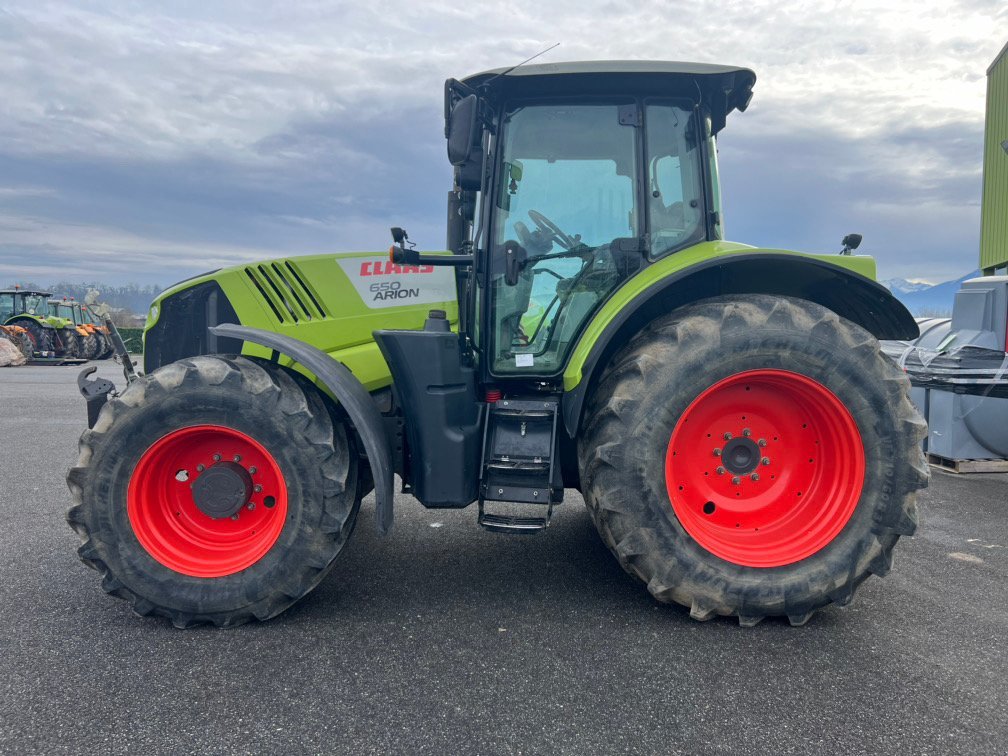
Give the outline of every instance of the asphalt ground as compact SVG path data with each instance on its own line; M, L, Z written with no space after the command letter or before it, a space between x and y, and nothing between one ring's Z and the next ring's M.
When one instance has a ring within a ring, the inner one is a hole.
M513 538L480 531L474 511L427 511L409 497L399 497L394 530L384 539L375 532L373 501L365 500L356 532L335 570L315 592L272 622L223 631L204 627L181 632L160 618L140 618L100 590L97 575L76 559L77 538L63 520L70 498L62 477L73 462L86 411L74 385L78 368L25 367L0 369L0 557L6 577L0 587L0 752L9 753L712 753L1005 753L1008 749L1008 475L934 476L920 503L922 522L918 537L900 542L892 574L863 584L850 608L822 610L802 629L774 619L747 630L723 618L697 624L684 609L658 604L619 567L597 536L576 493L570 491L547 533ZM104 362L100 374L117 378L118 366Z

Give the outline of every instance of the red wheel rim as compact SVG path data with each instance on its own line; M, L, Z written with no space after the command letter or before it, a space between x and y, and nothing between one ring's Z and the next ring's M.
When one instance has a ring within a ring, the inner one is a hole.
M127 491L127 512L132 529L143 548L160 564L181 574L210 578L230 575L254 565L271 549L282 531L287 515L287 494L284 476L274 458L254 439L232 428L210 425L200 425L177 430L161 438L144 452L134 470ZM199 476L217 464L240 465L249 474L253 487L247 501L234 515L215 518L201 510L194 499L192 487Z
M855 511L864 484L865 458L863 443L855 421L843 403L825 386L806 376L783 370L750 370L723 379L701 393L685 410L674 428L667 451L665 471L667 489L674 512L687 533L703 548L728 562L751 567L776 567L803 560L829 544L841 531Z

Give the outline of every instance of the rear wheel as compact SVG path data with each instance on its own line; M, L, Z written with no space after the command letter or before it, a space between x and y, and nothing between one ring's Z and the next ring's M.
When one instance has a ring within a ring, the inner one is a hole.
M65 357L75 359L83 357L82 343L79 335L75 330L68 328L63 328L58 331L57 337L61 345Z
M114 353L111 340L105 332L99 331L95 333L99 343L99 350L98 359L103 360L108 358Z
M99 355L99 343L94 333L89 333L86 335L78 335L80 347L80 356L87 360L93 360Z
M316 390L276 366L239 357L202 356L170 364L133 383L103 409L94 429L82 434L80 463L67 476L74 503L66 519L82 538L81 560L103 574L103 589L130 602L138 614L163 614L179 627L206 621L223 627L277 615L317 585L328 572L353 530L359 505L357 457L345 425L332 415Z
M817 305L797 299L753 295L703 301L655 321L614 358L593 394L579 448L585 501L601 536L627 571L643 580L657 600L685 605L696 620L731 614L747 625L769 615L787 615L793 624L804 624L815 610L833 602L847 604L857 586L870 574L887 574L897 539L915 530L914 493L927 483L927 469L920 447L925 425L908 399L909 383L866 331Z

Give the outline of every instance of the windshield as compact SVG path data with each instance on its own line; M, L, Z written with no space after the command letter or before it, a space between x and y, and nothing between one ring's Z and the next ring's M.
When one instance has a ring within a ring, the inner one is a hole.
M23 304L23 312L41 317L46 317L48 313L48 294L33 294L29 293L24 295Z
M584 320L628 272L625 258L611 253L613 240L638 238L640 221L637 209L636 163L637 133L633 123L634 103L539 104L517 108L505 115L499 187L494 204L495 211L492 261L494 372L552 373L558 371ZM508 248L525 258L513 282L506 281ZM620 116L630 107L629 123Z

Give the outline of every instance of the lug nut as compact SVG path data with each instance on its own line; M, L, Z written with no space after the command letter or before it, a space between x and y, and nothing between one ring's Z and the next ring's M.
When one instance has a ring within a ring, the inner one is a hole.
M237 514L233 514L230 519L235 520L235 521L238 520L238 514L236 513Z
M744 428L742 432L743 436L748 438L753 434L749 428Z
M246 510L252 511L254 510L256 506L254 502L249 502L246 506Z
M767 444L766 439L762 438L760 438L757 443L759 447L765 447Z
M733 436L730 432L725 432L723 435L724 440L731 440Z
M761 463L765 466L769 465L770 461L769 457L764 457L761 459Z
M257 484L254 486L254 490L257 494L258 493L262 492L263 488L262 485Z
M719 475L723 475L726 471L724 467L719 465L716 469L716 473Z
M217 453L219 454L214 454L212 458L214 462L219 462L222 458L221 454Z
M236 454L237 455L234 455L233 461L237 463L241 461L241 456Z
M205 466L202 464L198 464L196 468L198 472L202 472L205 470Z
M750 476L750 479L755 482L759 481L760 477L758 473L753 472Z
M248 470L249 473L255 475L258 469L254 466L250 466Z
M732 479L732 483L736 485L740 484L740 477L738 476L733 476Z
M714 449L713 450L713 455L717 457L721 457L722 451L720 448L716 448Z

